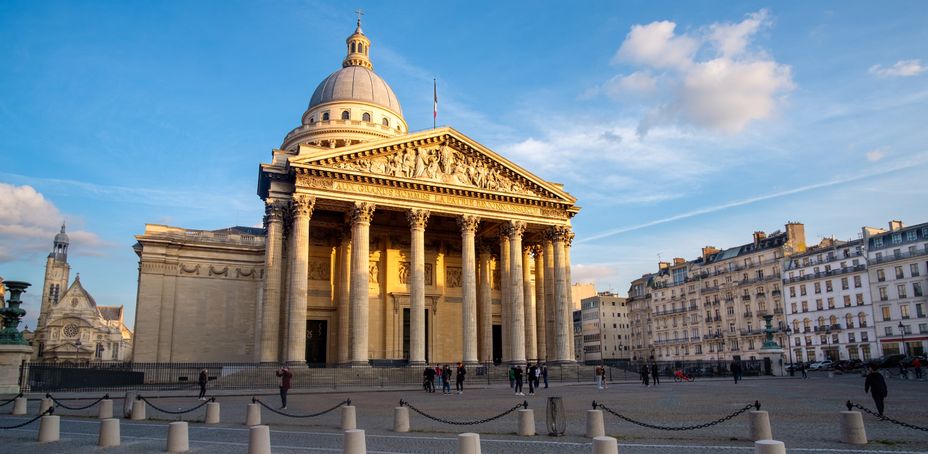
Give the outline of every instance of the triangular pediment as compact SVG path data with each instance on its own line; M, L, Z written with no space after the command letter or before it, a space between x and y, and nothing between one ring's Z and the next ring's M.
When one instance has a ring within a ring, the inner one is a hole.
M64 294L59 300L59 306L63 305L75 309L95 309L96 305L95 301L91 295L81 286L79 275Z
M514 197L549 201L570 206L577 201L559 185L542 179L452 128L444 127L415 134L397 137L330 150L321 150L310 147L303 148L297 156L291 157L289 163L291 168L312 169L406 181L416 184L450 188L459 188Z

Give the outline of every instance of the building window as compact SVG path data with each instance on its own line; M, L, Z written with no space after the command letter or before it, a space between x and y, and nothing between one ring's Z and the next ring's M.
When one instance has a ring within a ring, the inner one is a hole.
M902 237L900 233L893 233L891 237L892 244L901 244L902 242Z
M883 246L883 241L882 237L878 238L875 238L874 241L874 246L875 248L879 248Z
M844 295L843 298L844 307L850 307L851 305L851 299L850 295Z
M901 266L897 266L893 269L895 270L896 279L903 279L904 277L903 269Z
M821 299L817 299L816 302L816 309L819 310L823 310L823 302Z
M858 293L854 296L856 296L856 301L858 306L864 305L864 296L862 293Z
M790 297L796 297L796 293L795 286L791 286L790 289Z
M876 269L877 278L878 282L883 282L886 280L884 270L882 269L878 269L877 271Z
M898 298L903 299L903 298L907 298L906 290L906 286L904 284L902 285L897 285L897 290Z
M384 117L382 120L383 127L384 126L390 127L390 122L388 118Z
M916 316L920 318L924 318L925 316L924 305L921 303L919 303L915 305L916 311Z
M887 301L888 299L887 287L879 287L878 290L880 301Z
M890 321L891 319L891 312L890 307L884 305L881 309L883 321Z
M862 286L862 281L861 276L854 276L854 287L857 288L861 288Z
M800 285L800 295L803 296L807 295L807 292L806 287L803 283L803 285Z
M867 342L869 341L869 337L867 332L862 332L860 333L861 341L863 342Z
M908 305L901 305L900 308L901 318L904 319L908 319L910 318L909 307Z
M884 334L887 336L892 336L893 334L893 329L891 326L888 326L884 327Z
M350 114L348 110L342 112L341 117L342 120L349 120L350 118Z
M862 312L858 314L858 316L860 327L867 327L866 314Z
M371 120L371 115L368 113L366 112L362 114L362 121L366 122L370 122Z
M830 297L828 299L827 297L828 308L830 309L834 309L835 307L834 298Z
M330 120L330 116L329 112L324 112L322 115L322 121L328 121Z
M916 232L915 230L911 230L907 232L906 233L906 240L909 241L915 241L916 239Z
M845 277L841 279L841 286L843 290L845 290L849 289L849 283L848 278Z
M808 312L808 303L807 301L803 301L801 302L802 312Z

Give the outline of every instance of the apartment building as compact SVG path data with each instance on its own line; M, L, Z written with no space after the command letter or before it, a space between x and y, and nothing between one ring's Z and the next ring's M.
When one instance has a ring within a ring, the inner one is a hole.
M826 237L818 245L810 247L803 253L795 254L782 260L787 326L786 334L792 360L809 362L829 359L833 361L855 359L866 361L879 355L876 329L873 323L873 309L863 240L841 241Z
M602 361L631 359L629 311L627 304L627 299L610 292L600 292L595 296L584 298L581 302L581 340L582 347L581 360L586 363L598 363Z
M629 333L630 339L631 355L633 360L647 359L651 353L652 342L651 338L652 330L650 318L651 310L650 303L653 274L649 273L631 282L626 301L630 328Z
M912 355L924 355L928 341L928 318L926 314L928 303L925 293L928 282L928 222L906 228L901 221L889 221L889 230L865 227L861 231L866 250L870 288L870 296L873 301L876 331L883 355L900 353Z

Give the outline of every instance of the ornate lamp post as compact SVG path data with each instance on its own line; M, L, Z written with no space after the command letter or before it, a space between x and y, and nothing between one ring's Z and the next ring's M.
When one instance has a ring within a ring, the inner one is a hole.
M905 342L905 325L900 321L898 325L898 327L900 330L902 338L902 347L903 347L902 351L903 355L908 356L907 353L907 346Z
M790 363L789 372L790 376L794 376L795 370L795 365L793 360L791 339L790 337L792 332L791 327L787 324L785 331L787 338L787 348L789 352L789 357Z
M0 309L0 316L3 320L3 328L0 332L0 344L5 345L29 345L22 335L17 329L22 317L26 314L25 310L20 308L21 302L20 296L31 284L26 282L16 281L5 281L4 284L11 294L7 306Z

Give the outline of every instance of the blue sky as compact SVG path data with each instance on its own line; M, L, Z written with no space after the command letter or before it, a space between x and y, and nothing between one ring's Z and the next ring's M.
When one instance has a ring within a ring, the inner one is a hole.
M259 2L7 2L0 8L0 277L31 281L37 288L26 297L29 326L35 324L46 256L60 221L66 219L72 239L71 266L100 305L125 305L132 325L138 263L131 247L148 222L203 229L259 224L263 207L255 194L257 166L298 122L317 83L341 65L345 39L354 29L354 9L361 6L375 69L396 91L411 131L431 128L432 77L439 79L439 123L452 126L547 179L563 183L584 208L574 221L573 278L624 293L630 280L655 269L658 258L695 257L702 246L728 247L750 241L753 230L774 231L790 220L805 223L809 243L827 235L854 239L862 225L884 226L892 218L911 224L928 221L928 190L921 179L928 169L928 10L921 2L589 2L579 6L558 2L359 2L348 4L305 1Z

